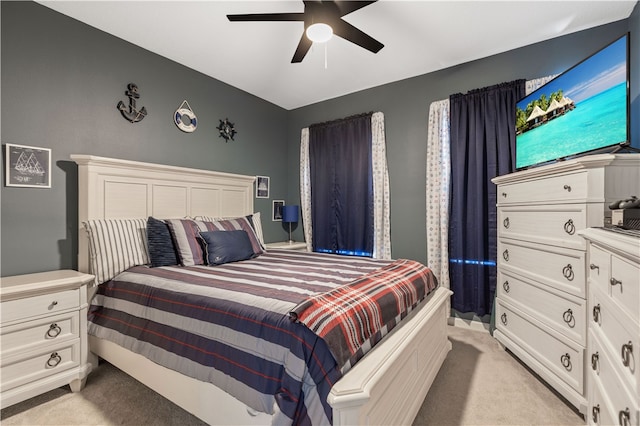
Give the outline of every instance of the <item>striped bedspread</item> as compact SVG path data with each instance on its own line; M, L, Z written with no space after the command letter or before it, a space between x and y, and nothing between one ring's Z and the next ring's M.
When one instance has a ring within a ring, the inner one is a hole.
M290 312L310 298L360 281L363 275L375 276L393 265L393 261L386 261L283 250L272 250L254 259L212 267L202 266L149 268L145 266L134 267L101 285L91 304L89 315L89 334L114 342L159 364L194 378L213 383L252 408L273 415L273 424L332 424L332 411L326 400L332 386L344 374L345 366L336 361L327 342L307 326L290 319ZM381 333L373 333L370 340L362 344L363 349L347 361L348 366L378 340Z

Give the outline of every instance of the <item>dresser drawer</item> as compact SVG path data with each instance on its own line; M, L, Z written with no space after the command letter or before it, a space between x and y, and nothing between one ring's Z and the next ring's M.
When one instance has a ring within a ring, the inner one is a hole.
M584 347L572 343L561 335L520 310L516 306L511 306L504 300L497 299L496 308L496 324L499 330L523 348L531 355L568 385L581 395L583 391L583 367Z
M625 386L620 385L619 369L614 366L615 360L611 359L608 352L604 347L596 333L591 332L588 356L589 364L588 370L593 382L597 384L600 397L602 411L602 404L608 405L610 414L614 416L615 420L614 424L625 424L623 423L618 423L619 418L629 416L631 422L627 424L638 425L637 420L638 398L633 397L634 393Z
M592 243L589 251L589 277L591 284L598 288L605 294L612 298L626 314L630 316L636 323L640 323L640 266L607 251Z
M589 195L587 190L588 176L588 172L582 172L570 173L535 179L513 183L508 183L499 185L497 193L497 199L498 205L519 204L529 204L552 203L557 202L562 203L586 201Z
M498 208L498 236L525 240L565 247L584 250L586 246L585 240L577 234L577 231L585 228L587 223L587 204L573 204L571 205L557 205L504 207Z
M79 289L73 289L64 291L40 295L27 298L5 301L0 304L1 314L1 321L3 325L12 321L38 317L38 316L55 314L66 310L75 309L79 309L80 303L80 293Z
M498 239L498 251L497 256L499 268L503 268L507 271L511 271L582 298L586 298L585 269L585 251L566 249L552 246L530 243L524 243L517 240L505 239Z
M638 324L631 321L626 316L618 314L616 306L600 290L591 290L590 295L590 303L591 311L590 326L593 330L592 333L598 335L602 343L609 352L610 358L629 388L640 394L640 334Z
M592 377L589 381L589 405L587 413L585 417L588 425L601 426L617 425L618 421L613 411L613 406L609 400L604 395L600 381Z
M508 301L539 320L582 346L586 346L586 301L578 297L562 292L528 279L503 271L498 271L498 297Z
M7 327L3 327L0 331L0 345L2 348L2 356L8 356L18 351L25 351L32 350L40 346L48 345L54 342L79 338L79 314L76 310L62 314L30 321Z
M80 350L80 339L73 340L52 345L47 348L43 348L26 353L23 353L13 356L2 357L0 361L0 373L2 377L2 381L0 387L2 392L20 385L42 379L43 378L79 366Z

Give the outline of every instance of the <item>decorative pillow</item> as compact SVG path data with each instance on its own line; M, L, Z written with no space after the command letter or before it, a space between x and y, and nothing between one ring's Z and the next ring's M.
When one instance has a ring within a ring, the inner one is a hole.
M169 227L164 221L154 218L150 216L147 221L147 233L148 249L151 267L169 266L181 264L180 263Z
M91 271L95 276L97 285L113 278L118 274L134 266L148 264L149 260L146 237L146 219L101 219L84 221L83 225L87 231L89 240Z
M262 228L261 219L261 212L253 212L255 213L245 216L244 216L249 222L253 229L257 238L261 245L262 249L266 251L266 246L264 242L263 232ZM219 217L201 216L197 216L196 219L199 220L211 222L216 221L234 219L238 217Z
M250 239L246 231L242 230L235 230L231 231L217 231L199 232L205 243L207 264L211 265L220 265L226 263L246 260L255 257Z
M206 227L199 229L194 220L188 219L169 219L165 221L169 227L172 236L176 246L178 255L180 262L183 266L191 266L204 264L204 257L199 236L199 230L207 231Z
M205 264L205 259L201 239L199 232L218 231L245 230L252 244L254 254L259 255L265 253L249 221L246 217L237 217L239 218L211 221L206 221L186 219L170 219L166 221L170 229L177 247L178 254L182 265L187 266Z

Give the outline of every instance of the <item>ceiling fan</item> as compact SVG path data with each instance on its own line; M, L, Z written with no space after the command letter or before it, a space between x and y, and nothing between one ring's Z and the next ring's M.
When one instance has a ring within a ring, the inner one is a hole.
M376 53L385 46L367 34L342 19L343 16L360 9L373 3L378 0L371 1L304 1L304 13L272 13L250 14L238 14L226 15L231 22L248 21L304 21L304 30L292 59L292 64L301 62L314 42L307 36L307 29L314 24L325 24L331 27L334 34L374 53Z

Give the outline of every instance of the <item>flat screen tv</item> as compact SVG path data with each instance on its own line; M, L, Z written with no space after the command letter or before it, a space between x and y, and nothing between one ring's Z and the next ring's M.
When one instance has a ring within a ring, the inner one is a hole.
M617 147L629 146L629 60L628 33L619 38L550 81L519 101L516 106L516 169L520 170L589 153L612 151Z

